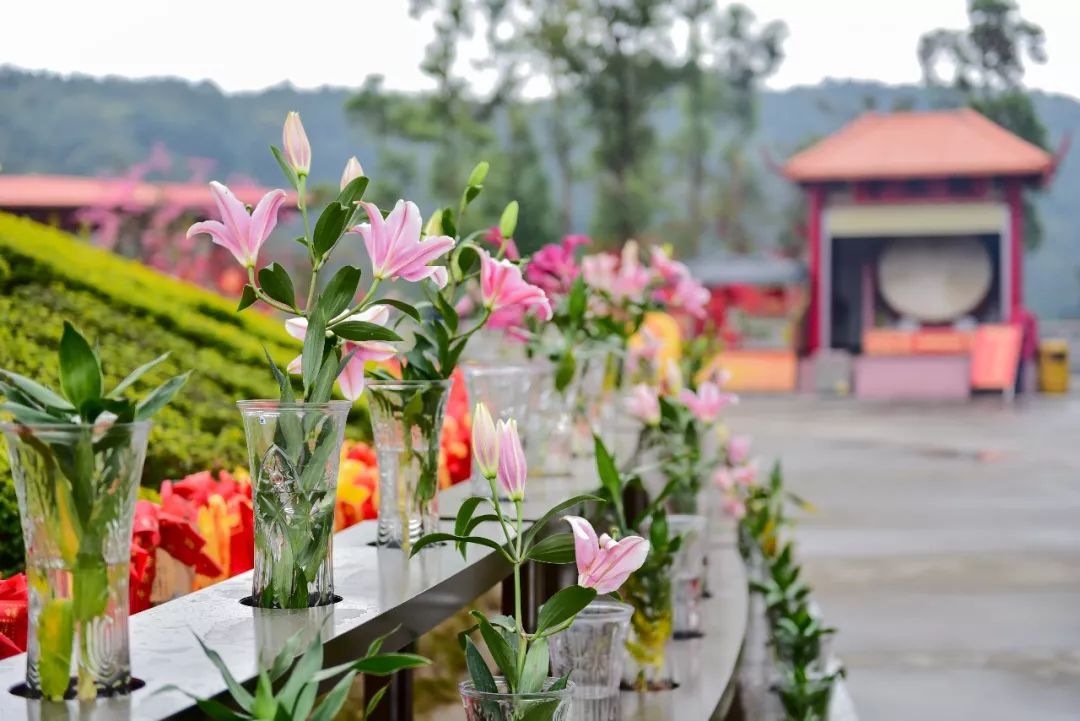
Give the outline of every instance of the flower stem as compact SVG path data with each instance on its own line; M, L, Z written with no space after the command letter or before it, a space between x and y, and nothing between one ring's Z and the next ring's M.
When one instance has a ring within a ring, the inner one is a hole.
M522 524L522 504L520 500L514 500L516 515L515 555L516 559L514 566L515 600L515 617L517 629L520 637L518 645L518 664L517 675L520 680L523 674L528 648L528 637L523 624L521 581L521 566L524 562L523 553Z

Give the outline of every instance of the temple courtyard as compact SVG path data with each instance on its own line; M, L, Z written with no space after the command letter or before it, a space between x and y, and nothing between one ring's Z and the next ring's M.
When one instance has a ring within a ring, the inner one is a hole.
M934 719L993 721L1038 718L1043 721L1075 719L1080 702L1080 396L1038 396L1008 404L995 397L960 404L926 405L871 404L839 399L753 397L732 413L732 427L753 435L762 458L782 457L789 488L815 502L816 511L801 518L797 537L811 583L829 621L840 629L835 648L849 670L848 686L860 718L875 721Z

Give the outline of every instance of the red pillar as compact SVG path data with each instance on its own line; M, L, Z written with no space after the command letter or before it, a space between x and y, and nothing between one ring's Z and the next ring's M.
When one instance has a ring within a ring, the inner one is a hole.
M821 330L820 323L822 303L827 302L819 296L821 285L820 279L821 269L821 219L824 197L824 189L819 186L812 186L807 189L808 205L807 228L809 277L809 298L807 332L807 341L808 351L812 354L818 350L821 342Z
M1010 232L1010 296L1007 317L1010 322L1015 323L1021 322L1022 318L1023 296L1023 260L1024 238L1024 208L1022 186L1018 180L1010 180L1006 188L1006 198L1009 210Z

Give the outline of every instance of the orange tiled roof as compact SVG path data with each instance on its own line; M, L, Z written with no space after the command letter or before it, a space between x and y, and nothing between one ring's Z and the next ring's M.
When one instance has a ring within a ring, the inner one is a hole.
M0 208L14 209L23 208L81 208L105 205L130 204L147 207L172 204L188 207L212 206L213 201L207 183L189 183L130 181L125 179L58 175L10 175L0 173ZM253 206L269 189L253 185L237 185L231 188L240 200ZM290 200L295 202L295 193L290 193Z
M832 135L791 157L783 167L784 176L798 182L810 182L910 178L1012 176L1046 176L1052 169L1055 160L1052 155L999 126L972 109L884 114L870 113L861 116Z

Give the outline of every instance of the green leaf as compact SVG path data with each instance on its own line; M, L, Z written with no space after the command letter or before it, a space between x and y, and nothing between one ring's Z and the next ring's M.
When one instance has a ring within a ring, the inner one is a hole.
M278 694L278 701L287 709L292 709L295 705L297 699L305 684L312 682L313 678L323 665L323 649L320 637L316 635L288 675L288 679Z
M361 277L361 269L347 265L337 271L331 279L319 297L318 306L325 310L325 323L334 319L349 307L356 294Z
M356 676L356 672L350 672L343 677L326 695L315 710L311 717L311 721L331 721L341 709L347 700L349 691Z
M235 702L246 711L250 711L255 698L236 681L221 657L217 652L207 646L197 634L193 634L205 654L218 670L230 694Z
M299 190L299 179L295 171L285 158L281 150L275 146L271 145L270 148L273 155L284 175L294 190Z
M568 315L575 325L581 321L587 308L588 294L588 290L583 276L579 275L574 281L568 299Z
M102 394L102 374L99 360L94 350L88 342L69 322L65 321L59 348L60 382L63 393L75 407L79 407L88 400L100 398Z
M68 412L74 412L75 408L70 402L50 389L28 378L9 371L0 371L0 378L4 378L8 383L33 401L45 408Z
M410 552L410 556L414 556L422 549L429 545L445 542L460 543L470 543L491 548L501 554L509 561L511 560L503 547L498 542L484 537L476 536L461 536L453 534L443 533L432 533L423 535L416 543L414 543Z
M290 719L308 719L313 709L318 692L318 684L312 682L304 685L289 716Z
M598 474L602 486L610 496L616 512L618 520L625 521L622 496L623 492L622 480L616 465L615 461L607 449L599 435L594 435L594 449Z
M151 417L163 408L185 384L193 371L188 371L185 373L174 377L159 386L139 402L135 411L135 420L144 420Z
M11 414L17 422L25 424L42 423L55 423L66 419L49 414L43 411L16 403L5 402L0 404L0 411L5 411Z
M349 362L356 353L358 349L352 349L340 361L336 358L336 353L332 352L325 358L323 365L316 377L314 383L307 396L307 401L313 403L324 403L330 400L335 380L340 376Z
M337 197L336 202L343 206L351 209L354 204L362 198L369 184L369 179L363 175L352 180L342 189Z
M488 499L477 496L472 496L463 501L456 516L455 521L454 534L458 536L464 535L469 522L479 505Z
M386 676L401 671L430 665L431 661L420 655L408 653L382 653L377 655L363 658L351 664L352 669L362 673L380 676Z
M472 186L482 185L489 171L490 165L487 161L482 161L476 164L470 173L467 181L467 185Z
M450 302L443 296L441 292L434 293L434 305L449 329L451 334L456 333L459 323L459 316L456 310Z
M317 304L308 319L308 325L304 339L301 360L301 372L305 393L305 397L309 397L316 380L323 367L325 349L327 344L325 334L328 315L322 304Z
M239 714L233 711L219 702L211 699L194 699L197 707L197 708L213 721L245 721L251 717L247 715Z
M549 652L547 639L541 638L530 643L520 681L519 693L534 693L542 690L543 684L547 677L549 665Z
M462 209L468 207L472 202L479 195L483 188L482 184L476 186L470 185L464 191L461 204Z
M557 367L555 375L555 385L557 390L562 392L569 386L573 379L576 367L576 360L572 348L568 348L561 358Z
M254 304L258 299L254 287L250 284L245 284L242 291L242 295L237 308L237 312L241 312Z
M466 648L465 652L467 668L476 689L483 692L498 693L498 688L488 666L471 638L465 637Z
M375 710L382 700L386 693L390 689L389 685L384 685L377 690L370 698L365 708L364 717L365 721L373 716Z
M546 528L550 521L563 512L579 505L590 502L596 502L603 503L604 499L591 494L583 494L571 498L561 502L544 513L524 534L524 543L527 548L535 537Z
M264 344L263 348L266 359L271 369L273 376L279 385L280 397L281 401L285 403L292 403L295 399L291 383L288 378L280 369L273 360Z
M401 311L415 320L420 322L421 318L419 311L412 305L396 299L385 298L374 301L371 305L389 305Z
M519 203L515 200L508 203L500 218L499 225L500 232L504 238L512 238L517 227L519 212Z
M389 328L373 323L365 321L346 321L335 325L331 329L334 334L344 339L358 342L371 341L379 341L394 342L403 340L400 336Z
M574 536L570 533L560 533L549 536L530 548L526 555L528 559L547 564L569 564L575 562Z
M273 719L277 712L278 707L278 703L274 696L271 681L268 675L265 672L259 673L254 701L251 710L251 714L258 719Z
M108 393L106 397L111 398L119 398L123 392L137 381L141 377L146 373L164 361L169 357L170 353L167 352L154 359L138 367L130 373L115 387Z
M352 214L352 207L346 207L336 202L330 202L322 212L317 220L313 233L313 249L316 259L320 259L334 247L346 229L347 225Z
M496 666L501 670L509 685L512 692L518 690L518 676L517 661L513 650L508 642L488 621L480 612L473 611L471 615L478 621L480 632Z
M276 262L258 271L258 279L263 291L273 299L290 307L295 307L295 292L292 280L285 268Z
M537 622L536 635L542 637L546 631L553 629L571 619L591 602L598 595L594 589L574 585L562 589L552 596L541 608Z

